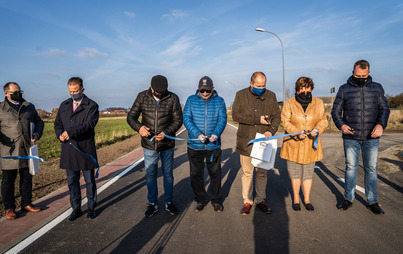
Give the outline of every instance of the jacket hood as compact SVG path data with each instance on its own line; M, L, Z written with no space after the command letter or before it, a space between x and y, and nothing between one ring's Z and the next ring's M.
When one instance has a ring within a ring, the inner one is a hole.
M353 76L350 76L347 81L347 83L353 86L358 87L359 87L359 85L355 83L354 79L353 81ZM366 86L372 82L372 77L369 75L366 82L364 86Z

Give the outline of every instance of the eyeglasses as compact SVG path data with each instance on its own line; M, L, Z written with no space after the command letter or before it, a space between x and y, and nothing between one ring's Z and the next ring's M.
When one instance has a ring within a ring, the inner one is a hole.
M300 95L311 95L311 92L303 91L305 92L299 92Z
M211 90L199 90L199 92L203 94L204 93L210 94L211 92Z
M14 92L7 91L11 94L19 94L17 93L22 94L25 92L22 90L18 91L14 91Z

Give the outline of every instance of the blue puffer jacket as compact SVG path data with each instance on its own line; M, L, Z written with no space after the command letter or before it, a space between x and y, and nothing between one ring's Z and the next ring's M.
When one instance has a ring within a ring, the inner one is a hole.
M334 102L331 114L334 122L339 130L345 124L354 129L354 134L343 134L343 138L347 139L362 140L371 139L371 133L376 124L380 124L384 129L386 128L390 112L388 104L383 87L378 83L372 81L372 77L369 75L365 85L361 87L354 82L352 76L346 81L348 82L340 87Z
M223 98L218 96L217 92L213 90L213 94L209 99L205 100L199 95L197 90L195 95L189 97L186 102L183 115L183 122L188 131L188 135L189 139L196 139L203 134L209 137L212 135L216 135L219 139L215 142L210 142L206 140L205 144L200 141L188 141L187 143L189 147L197 150L213 150L221 147L221 139L220 137L226 126L227 119L226 108Z

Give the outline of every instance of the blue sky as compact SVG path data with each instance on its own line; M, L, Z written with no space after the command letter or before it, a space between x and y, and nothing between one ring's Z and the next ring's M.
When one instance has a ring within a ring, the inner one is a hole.
M0 81L2 85L9 81L17 81L25 92L24 97L34 103L36 107L49 110L56 107L69 96L66 83L71 76L81 76L84 80L85 93L99 104L101 110L113 106L130 107L139 92L148 88L152 76L159 74L168 77L169 89L179 95L181 102L185 103L187 97L195 92L200 78L206 74L213 79L216 89L229 106L233 101L236 91L248 86L253 71L263 71L268 77L267 88L275 92L279 101L283 99L281 45L274 35L254 31L259 27L276 33L284 43L285 73L286 88L293 94L296 79L301 76L311 77L315 83L314 96L330 96L330 88L342 85L351 74L353 64L356 60L365 59L371 63L371 74L374 80L382 84L387 94L396 95L402 92L403 68L401 63L403 58L403 4L400 0L390 1L230 1L67 1L18 1L0 0L0 56Z

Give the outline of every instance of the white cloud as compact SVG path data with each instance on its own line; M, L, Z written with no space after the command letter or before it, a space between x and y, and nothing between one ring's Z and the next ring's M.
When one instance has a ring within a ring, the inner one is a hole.
M96 58L100 56L108 56L108 54L106 53L101 52L94 48L86 48L82 50L80 50L77 54L78 56L84 58Z
M130 18L134 18L135 17L135 13L134 12L124 11L124 15L125 15Z
M47 51L41 53L42 55L51 56L63 56L67 54L66 51L60 49L54 48L52 48Z
M182 10L171 10L169 14L165 14L160 18L164 19L168 19L170 21L174 21L174 20L188 16L188 13L186 11Z
M188 36L184 36L175 41L174 44L169 47L165 50L160 53L163 56L174 57L193 56L198 55L202 48L200 46L196 46L194 40L194 38Z

